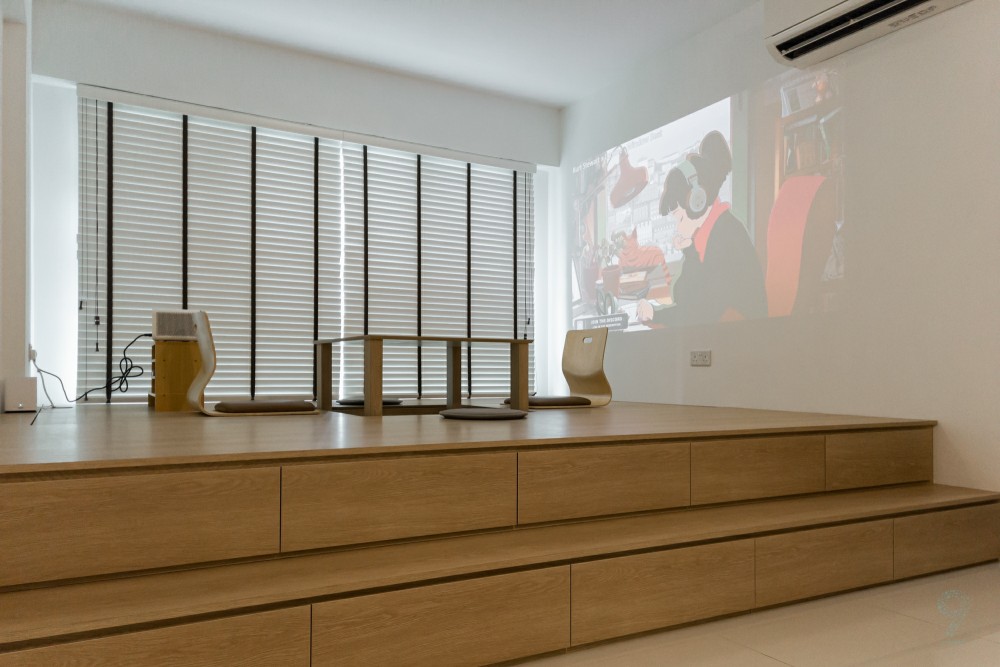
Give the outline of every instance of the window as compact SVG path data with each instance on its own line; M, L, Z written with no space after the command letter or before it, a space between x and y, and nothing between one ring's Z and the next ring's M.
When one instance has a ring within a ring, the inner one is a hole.
M124 347L150 329L153 309L205 309L211 316L219 365L208 391L209 397L250 396L308 397L314 395L313 340L371 333L463 336L532 337L532 173L434 156L92 99L81 99L79 392L102 387L90 397L108 399L107 378L117 375ZM443 348L389 347L385 355L384 392L403 397L442 397L445 393ZM508 349L475 348L464 371L463 384L472 396L502 396L508 392ZM345 344L335 351L336 385L341 396L362 392L362 346ZM149 374L129 379L112 399L142 401L150 388ZM148 343L142 340L128 351L139 366L148 358Z

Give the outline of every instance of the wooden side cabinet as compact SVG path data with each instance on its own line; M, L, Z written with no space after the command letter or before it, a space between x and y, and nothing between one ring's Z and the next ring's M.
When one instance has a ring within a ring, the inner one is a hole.
M276 467L230 469L0 483L0 541L0 586L82 577L268 554L278 552L279 526L280 469Z
M201 358L197 341L180 341L160 340L153 343L152 386L148 404L156 411L194 411L187 401L187 392L201 368Z
M518 524L688 506L690 485L690 445L684 442L558 449L518 453Z
M412 666L440 667L491 664L567 648L570 641L570 588L569 565L421 587L315 604L313 608L313 633L312 666L317 667L362 667L405 664Z
M510 526L515 524L517 496L516 454L512 452L407 457L284 466L282 472L281 539L283 552Z

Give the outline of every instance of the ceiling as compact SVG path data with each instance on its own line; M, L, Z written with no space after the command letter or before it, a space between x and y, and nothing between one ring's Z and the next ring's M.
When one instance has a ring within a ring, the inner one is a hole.
M670 42L683 42L726 17L754 4L758 0L169 0L75 0L154 16L162 19L363 64L562 107L602 89Z

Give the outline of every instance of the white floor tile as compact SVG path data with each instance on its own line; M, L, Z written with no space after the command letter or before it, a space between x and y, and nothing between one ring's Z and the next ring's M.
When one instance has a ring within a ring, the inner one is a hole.
M842 605L826 607L796 616L792 615L773 621L725 631L724 636L743 645L797 667L838 667L876 658L914 648L943 638L944 629L932 624L859 602L854 602Z
M1000 644L977 640L950 639L945 641L914 649L859 664L865 667L997 667L1000 663Z
M605 644L523 663L532 667L631 667L662 666L699 667L778 667L785 664L797 667L845 667L862 664L874 667L1000 667L1000 565L992 564L777 608Z
M882 608L945 627L948 638L973 634L996 625L1000 620L1000 567L995 564L987 565L908 582L903 587L895 587L881 595L870 597L869 602Z
M989 628L983 631L978 637L979 639L1000 644L1000 619L997 619L997 622Z

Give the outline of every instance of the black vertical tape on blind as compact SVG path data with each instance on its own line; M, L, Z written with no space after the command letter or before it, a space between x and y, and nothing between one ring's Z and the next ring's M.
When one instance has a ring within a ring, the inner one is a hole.
M257 234L256 223L257 201L257 189L256 185L257 175L257 127L252 127L251 132L251 237L251 270L250 279L251 283L250 308L251 325L250 338L250 393L251 399L255 398L256 380L255 376L256 356L256 250Z
M513 268L512 272L513 280L513 336L516 340L518 336L518 304L517 300L518 288L517 276L518 274L518 261L517 243L518 239L517 230L518 219L517 210L517 170L513 171L512 196L512 201L513 221L512 228L513 232L512 255Z
M106 306L107 311L106 316L107 321L106 340L106 381L105 394L107 403L111 403L112 387L112 348L113 326L113 181L113 103L107 102L106 124L107 141L106 208L107 222L106 261L107 265Z
M466 197L467 237L466 241L467 263L467 330L466 334L467 338L472 338L472 193L472 163L467 163ZM467 343L467 388L468 396L472 398L472 352L471 343Z
M188 239L189 226L188 205L188 184L189 176L188 167L189 121L188 115L184 114L182 120L182 309L188 309L188 278L189 274Z
M369 212L368 189L368 148L366 144L363 148L363 252L364 296L363 319L363 332L365 336L369 334L368 326L369 312Z
M313 221L314 225L313 248L313 268L314 272L313 289L313 341L319 338L319 276L320 254L319 246L320 226L319 160L320 142L318 137L314 137L314 143L313 166L314 170L313 179ZM316 373L317 357L315 344L313 346L313 399L317 398Z
M417 232L417 256L416 260L417 272L417 336L422 335L422 156L418 154L416 165L417 170L416 179L416 210ZM418 341L417 352L417 392L418 398L422 398L423 393L422 374L422 346Z

